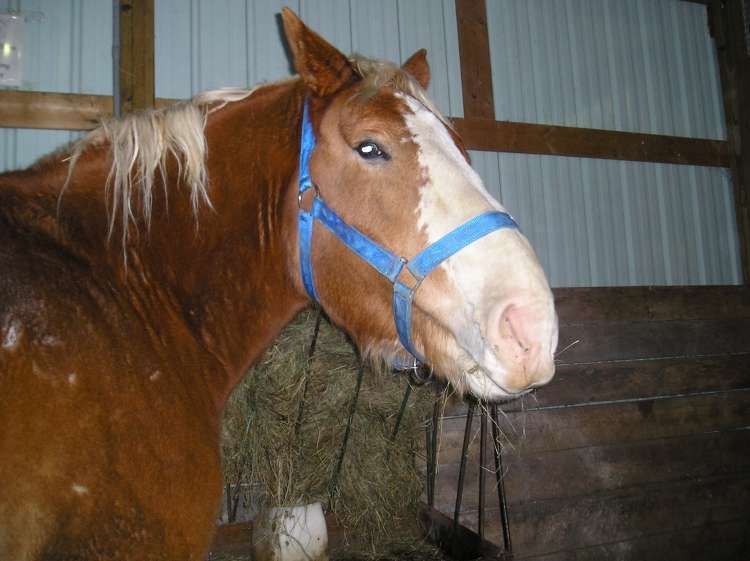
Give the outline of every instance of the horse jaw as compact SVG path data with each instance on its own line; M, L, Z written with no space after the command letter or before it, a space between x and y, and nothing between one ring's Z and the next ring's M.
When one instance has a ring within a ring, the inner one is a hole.
M427 337L420 337L426 344L426 355L434 357L433 365L459 387L483 399L495 400L517 395L549 381L554 373L553 353L557 345L558 329L552 294L543 271L528 241L518 230L504 229L492 233L464 248L441 265L434 279L427 279L416 299L417 307L449 332L435 343ZM429 245L479 213L493 210L506 211L485 189L479 176L469 165L444 126L434 114L410 97L400 95L410 110L404 117L413 141L418 146L418 156L424 182L420 189L420 203L417 209L418 229L425 232Z

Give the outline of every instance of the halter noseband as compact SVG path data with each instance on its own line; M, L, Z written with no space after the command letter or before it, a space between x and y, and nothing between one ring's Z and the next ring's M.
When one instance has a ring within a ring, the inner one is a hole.
M418 362L425 362L416 350L411 336L412 306L415 293L426 276L445 260L468 245L494 231L504 228L518 229L518 225L508 213L497 211L485 212L471 219L448 233L409 260L385 249L345 221L325 203L311 177L309 163L316 141L309 115L308 101L305 100L302 125L299 164L299 188L298 192L299 214L298 222L301 272L305 288L311 299L320 304L313 277L312 260L312 248L313 226L317 219L345 245L387 279L393 285L393 316L401 344ZM301 203L303 194L311 187L314 192L311 211L304 210ZM405 268L409 272L414 281L410 286L398 279Z

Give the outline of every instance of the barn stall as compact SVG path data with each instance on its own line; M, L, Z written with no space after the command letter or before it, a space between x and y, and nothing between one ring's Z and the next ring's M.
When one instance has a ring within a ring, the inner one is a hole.
M452 518L461 486L460 522L519 559L695 557L709 559L738 559L750 552L748 404L750 335L748 186L750 161L743 139L749 137L748 3L674 0L620 2L576 1L333 1L119 2L120 64L111 64L113 6L105 2L24 2L0 1L0 10L23 18L24 65L20 88L0 90L0 169L23 167L113 112L161 105L211 88L279 79L290 72L274 17L285 3L340 49L400 61L422 46L428 49L433 75L430 92L442 111L453 118L487 187L512 210L536 249L554 286L561 326L557 376L550 385L519 401L502 405L498 419L507 528L503 529L492 456L492 432L472 414L463 479L458 477L471 404L453 404L440 413L434 484L424 498L436 510Z

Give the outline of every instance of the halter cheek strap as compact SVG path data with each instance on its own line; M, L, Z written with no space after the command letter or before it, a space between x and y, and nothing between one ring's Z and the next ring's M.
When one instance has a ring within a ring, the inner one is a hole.
M316 200L319 200L319 194L311 179L309 162L316 143L314 132L309 116L309 104L306 98L304 105L300 146L299 171L298 204L299 208L298 227L301 273L305 289L312 300L319 304L320 303L313 279L311 253L312 237L314 222L313 214ZM303 195L310 187L316 191L311 212L304 211L301 204Z
M309 164L315 145L315 137L309 115L307 99L304 106L301 139L298 201L299 205L299 240L301 273L304 286L311 299L320 304L315 285L311 259L312 249L313 227L316 221L320 222L345 245L389 281L393 287L392 309L399 340L406 350L418 361L425 362L416 349L411 336L412 310L414 295L424 279L444 261L468 245L494 231L504 228L518 229L518 225L508 213L497 211L486 212L471 219L448 233L408 260L389 251L346 222L325 203L311 178ZM303 209L301 203L302 195L312 187L314 194L310 211ZM411 275L413 282L407 283L399 279ZM410 275L401 275L406 270Z

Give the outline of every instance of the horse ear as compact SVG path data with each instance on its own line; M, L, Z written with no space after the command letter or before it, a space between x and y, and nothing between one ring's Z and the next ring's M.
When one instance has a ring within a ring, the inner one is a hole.
M425 49L421 49L416 52L402 65L402 69L416 79L423 89L427 89L430 79L430 69L427 60L427 52Z
M321 97L327 96L336 92L354 77L355 73L347 57L316 33L307 27L293 11L286 7L281 10L285 34L293 55L294 67L304 82L313 93Z

